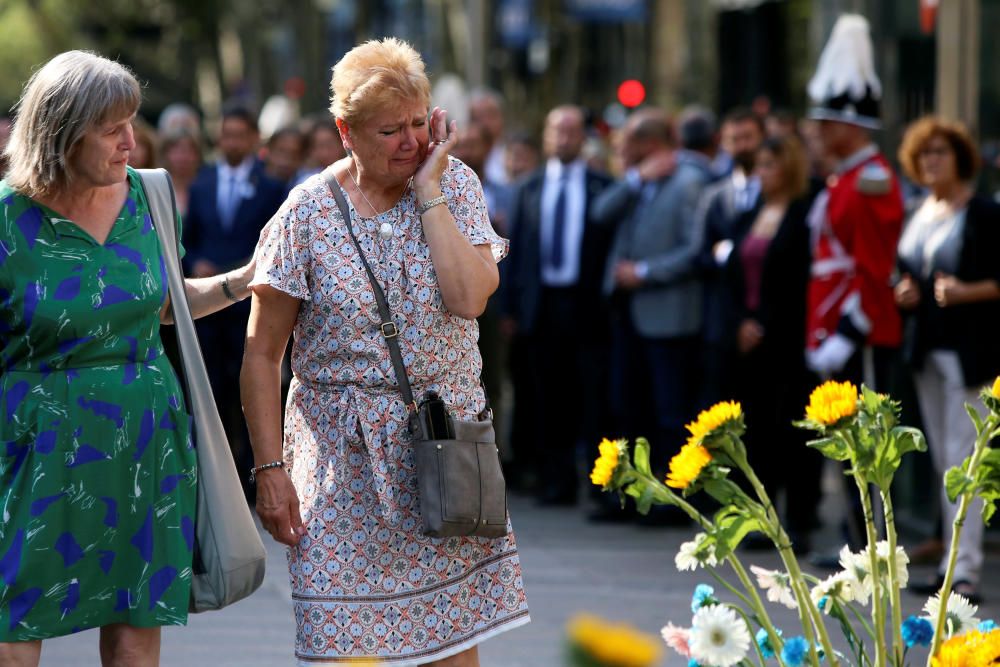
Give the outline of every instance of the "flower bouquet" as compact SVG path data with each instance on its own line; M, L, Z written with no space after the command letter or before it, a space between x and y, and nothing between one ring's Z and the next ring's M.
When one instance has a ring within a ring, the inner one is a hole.
M927 667L981 667L1000 664L1000 629L974 617L977 608L951 590L960 534L970 504L977 495L984 500L983 520L989 522L1000 494L1000 449L991 449L988 442L1000 433L1000 377L991 389L981 393L986 415L966 406L978 434L972 453L962 466L948 470L944 481L949 498L958 505L943 588L924 605L926 616L901 619L900 591L908 584L908 558L897 540L890 487L904 455L927 449L921 431L899 424L899 404L887 396L849 383L827 382L813 390L802 421L795 424L817 435L808 445L843 464L856 485L864 512L867 544L858 554L845 547L840 553L841 570L823 581L802 572L770 497L749 464L742 436L746 430L740 404L723 401L702 413L687 427L691 436L671 460L666 480L661 481L650 469L650 443L640 437L630 449L627 440L602 440L591 478L593 483L634 501L639 512L646 513L654 505L675 505L690 516L702 531L682 545L674 561L679 570L704 569L738 600L734 604L719 601L712 586L698 585L692 600L691 627L665 626L663 639L695 667L725 667L773 662L783 667L806 665L904 667L909 649L917 645L930 646ZM784 568L776 571L750 566L749 573L735 552L742 539L751 531L760 531L775 544ZM787 636L772 622L760 593L770 601L797 611L800 628ZM702 490L722 506L709 518L686 500ZM886 540L878 540L873 495L880 496ZM844 635L847 651L835 651L826 625L836 626ZM733 585L716 571L724 565L731 569L740 585ZM746 484L736 484L735 473L744 476Z

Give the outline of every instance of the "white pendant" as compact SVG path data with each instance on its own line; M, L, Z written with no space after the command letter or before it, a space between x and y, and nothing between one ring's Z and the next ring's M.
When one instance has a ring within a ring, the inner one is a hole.
M388 240L392 238L393 234L393 229L392 225L388 222L384 222L380 225L379 232L380 237L384 240Z

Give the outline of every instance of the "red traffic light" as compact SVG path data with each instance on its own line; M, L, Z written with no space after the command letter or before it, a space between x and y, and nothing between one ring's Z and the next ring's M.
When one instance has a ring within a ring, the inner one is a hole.
M617 92L618 101L624 106L628 108L633 108L639 106L645 100L646 92L644 85L639 81L634 79L630 79L622 82L619 86Z

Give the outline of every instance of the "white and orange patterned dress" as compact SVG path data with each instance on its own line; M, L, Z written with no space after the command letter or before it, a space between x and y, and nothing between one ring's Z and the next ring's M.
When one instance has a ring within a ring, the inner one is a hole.
M294 375L287 401L284 431L284 456L298 494L307 534L288 556L297 633L295 651L299 665L334 664L368 657L386 665L418 665L459 653L491 636L530 621L513 532L502 538L431 538L423 535L413 454L406 425L407 416L384 338L372 288L336 203L321 174L296 187L261 236L254 284L267 284L303 301L294 329L292 368ZM477 322L452 315L445 309L411 188L393 209L370 219L351 211L353 228L389 302L414 395L435 389L461 418L474 419L484 406ZM458 227L474 245L490 244L498 262L506 253L507 243L492 231L480 182L468 166L453 158L440 183ZM393 236L386 241L378 233L384 221L392 224Z

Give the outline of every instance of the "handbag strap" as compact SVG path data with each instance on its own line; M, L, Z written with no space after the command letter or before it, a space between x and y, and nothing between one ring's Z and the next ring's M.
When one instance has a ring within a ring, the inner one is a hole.
M179 254L179 241L176 228L177 213L173 187L169 174L165 169L137 169L149 207L152 220L159 239L163 255L170 299L170 304L183 366L183 377L192 406L198 405L216 410L214 418L218 419L217 412L186 292Z
M408 408L415 412L416 406L398 341L399 331L395 324L385 295L362 249L353 229L349 207L331 166L323 172L323 176L340 209L348 231L366 271L372 287L381 319L380 330L388 346L392 362L403 399Z

